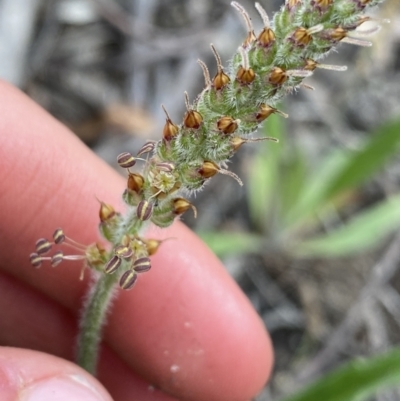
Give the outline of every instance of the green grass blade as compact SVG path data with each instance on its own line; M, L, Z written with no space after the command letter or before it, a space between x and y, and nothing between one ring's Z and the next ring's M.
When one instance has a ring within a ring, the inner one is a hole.
M283 127L282 118L272 115L267 121L264 131L266 136L270 136L279 139L280 143L260 143L259 148L252 161L246 184L250 215L253 223L259 231L264 231L269 218L274 209L274 201L276 196L279 177L279 163L283 149L284 143Z
M396 195L381 202L361 212L347 224L342 226L326 235L317 238L304 241L297 245L296 249L298 254L305 256L313 256L334 257L348 255L355 252L360 251L372 246L379 244L382 239L391 232L400 227L400 195Z
M201 232L197 233L211 249L216 254L220 257L223 257L227 255L254 252L258 252L262 249L263 237L246 233L210 232Z
M338 369L332 373L324 377L304 390L295 395L286 398L281 401L362 401L373 395L379 390L392 385L400 385L400 348L395 348L390 351L380 356L366 359L355 360Z

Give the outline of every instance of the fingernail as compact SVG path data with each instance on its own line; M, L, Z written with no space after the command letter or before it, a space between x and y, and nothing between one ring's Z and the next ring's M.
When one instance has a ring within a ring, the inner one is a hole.
M111 401L111 399L104 391L99 388L96 388L82 376L76 375L67 375L52 378L33 383L27 387L26 386L20 394L20 401L72 401Z

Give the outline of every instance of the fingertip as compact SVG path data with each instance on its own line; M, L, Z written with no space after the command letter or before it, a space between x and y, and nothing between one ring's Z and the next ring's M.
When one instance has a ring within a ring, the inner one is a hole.
M8 347L2 347L0 350L0 384L2 400L7 401L15 401L19 400L30 401L40 401L54 399L58 401L112 401L111 397L101 384L85 371L77 366L69 362L53 356L35 351Z

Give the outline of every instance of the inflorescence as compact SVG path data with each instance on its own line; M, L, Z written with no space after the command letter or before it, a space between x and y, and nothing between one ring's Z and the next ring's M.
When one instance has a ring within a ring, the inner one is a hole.
M205 77L205 88L191 105L186 91L184 95L186 110L181 124L175 124L164 107L166 118L161 140L146 142L135 157L127 152L118 155L118 164L128 172L127 185L122 197L128 209L124 217L108 204L100 202L100 233L111 244L108 248L98 244L87 246L82 245L66 237L61 229L57 229L53 236L53 242L43 239L37 240L36 251L29 256L33 267L40 267L43 261L56 266L64 260L84 260L86 266L109 275L119 271L119 284L122 289L131 289L139 274L147 271L151 268L150 256L156 252L162 241L145 239L141 236L146 225L150 222L160 227L167 227L178 217L190 209L197 215L195 206L184 197L202 189L209 179L217 174L229 175L242 185L241 179L227 169L227 162L244 143L276 139L267 137L249 138L264 120L272 114L289 117L274 106L282 97L298 88L312 88L303 82L317 67L343 72L347 67L321 64L319 61L341 42L369 47L370 42L360 36L361 30L354 33L363 23L372 19L364 14L365 9L379 4L384 0L286 0L280 11L275 14L271 21L259 2L255 6L262 19L264 27L259 34L255 33L249 15L240 4L232 1L232 6L243 16L247 29L247 35L227 69L222 66L221 59L215 47L211 44L211 50L215 56L217 71L212 79L205 62L198 61ZM63 244L77 251L77 255L66 255L60 250L50 256L44 256L54 247ZM141 173L131 170L139 160L144 163ZM378 29L378 24L364 34L370 34Z

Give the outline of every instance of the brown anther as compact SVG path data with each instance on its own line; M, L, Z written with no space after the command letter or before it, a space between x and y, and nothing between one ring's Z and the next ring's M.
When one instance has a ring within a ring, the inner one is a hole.
M153 141L148 141L141 147L137 154L137 156L141 156L142 154L149 153L153 151L155 147L155 142Z
M175 169L175 164L171 162L159 162L161 163L157 163L156 166L157 170L169 173L172 173Z
M221 59L214 46L212 44L210 45L217 62L217 73L213 79L212 82L213 86L217 91L221 90L226 86L229 84L230 80L229 76L223 72L223 69Z
M199 129L203 121L203 119L201 115L198 111L192 109L189 103L189 100L187 92L185 92L185 102L187 110L187 111L184 117L183 123L186 128L193 129Z
M237 80L242 84L246 85L250 84L254 81L255 77L255 73L253 69L251 68L245 69L244 67L240 66L236 75Z
M33 267L38 268L41 266L42 262L42 258L39 254L35 253L31 253L30 256L30 263L31 263Z
M135 173L130 173L128 177L127 186L128 189L137 193L140 193L144 184L144 179L142 175Z
M127 259L127 260L131 258L133 255L133 250L129 247L125 245L121 244L114 248L114 254L120 258Z
M66 238L64 233L62 229L60 228L57 228L53 234L53 237L55 244L61 244L65 239Z
M127 271L123 273L119 281L119 284L122 290L128 290L132 288L135 283L137 279L137 275L135 271L131 270L127 270Z
M132 269L138 273L146 272L150 270L151 266L151 263L150 258L146 257L144 257L137 259L133 264Z
M51 250L52 245L51 244L47 239L43 238L40 239L36 241L36 251L38 255L44 254Z
M197 210L194 205L185 199L183 198L177 198L173 200L174 213L177 215L181 215L191 208L193 210L194 216L196 219L197 217Z
M198 171L200 175L204 178L210 178L214 176L219 172L219 168L218 165L213 162L209 161L205 161Z
M144 221L148 220L151 218L153 210L153 204L145 200L141 200L143 201L140 201L137 207L136 214L139 220Z
M286 73L286 71L279 67L274 67L270 73L268 78L270 83L274 85L281 85L287 81L288 77Z
M57 251L51 258L51 265L52 267L56 267L58 265L63 261L64 257L64 255L62 251Z
M129 152L125 152L120 154L119 154L117 158L117 161L120 167L124 168L128 168L132 167L136 164L136 160Z
M113 207L110 205L103 202L101 202L100 207L99 213L100 221L103 222L110 220L111 218L115 216L116 213Z
M293 40L297 46L305 46L309 44L312 40L312 37L306 28L302 27L300 27L296 29L292 35Z
M104 271L109 274L111 274L115 272L120 266L122 262L121 258L116 255L114 255L107 263L105 266Z
M226 116L224 116L217 121L217 129L225 134L231 134L236 131L237 127L238 129L238 124L236 119L235 121L232 117Z
M166 122L163 129L163 136L164 140L169 141L173 139L179 132L179 127L172 122L170 118L168 113L163 105L162 106L163 111L166 115Z
M267 48L269 47L275 42L276 38L275 34L271 28L267 27L265 27L261 32L258 37L257 40L258 44L262 47Z

